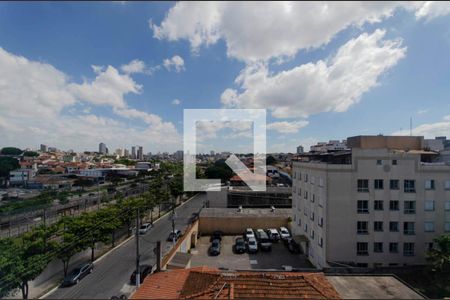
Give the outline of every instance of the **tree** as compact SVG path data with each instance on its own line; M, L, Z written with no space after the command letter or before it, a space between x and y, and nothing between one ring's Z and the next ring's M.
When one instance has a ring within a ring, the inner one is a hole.
M0 150L0 154L5 155L10 155L17 156L22 154L24 152L21 149L13 147L5 147Z
M178 197L183 195L183 180L182 176L176 176L172 178L172 179L169 183L169 189L171 194L175 199L175 203L177 202L178 198Z
M431 263L432 267L432 271L437 273L450 272L450 235L442 235L434 239L435 247L427 253L427 260Z
M32 151L25 151L23 155L27 157L37 157L40 155L36 152Z
M18 169L20 166L19 162L17 159L10 157L0 157L0 177L4 177L8 178L9 176L10 171Z
M269 165L274 165L276 163L276 159L271 155L269 155L266 159L266 164Z

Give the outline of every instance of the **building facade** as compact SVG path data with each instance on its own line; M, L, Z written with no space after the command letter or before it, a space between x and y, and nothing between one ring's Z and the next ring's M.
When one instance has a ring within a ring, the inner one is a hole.
M107 149L106 144L102 143L100 143L99 146L99 153L104 154L108 153L107 152Z
M367 137L351 145L352 149L339 155L304 157L302 161L293 162L293 234L305 236L308 240L304 247L312 263L319 267L331 266L335 263L365 267L414 265L426 263L426 252L433 247L433 238L445 233L450 234L450 166L440 162L436 163L438 153L420 150L423 145L423 137L408 137L406 141L399 137L393 137L401 140L386 140L381 144Z

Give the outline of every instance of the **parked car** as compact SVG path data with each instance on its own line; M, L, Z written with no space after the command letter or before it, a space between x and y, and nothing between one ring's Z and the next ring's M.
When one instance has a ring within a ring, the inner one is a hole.
M285 227L280 227L279 234L280 232L281 239L285 240L286 239L291 237L291 236L288 229Z
M63 281L62 286L70 286L76 284L78 284L82 278L83 278L87 275L92 272L93 268L93 264L91 263L87 263L76 268L65 277Z
M220 254L221 246L221 241L217 239L213 240L209 249L209 255L214 256L216 256Z
M234 248L235 253L245 253L246 249L245 240L241 237L239 237L235 239L235 243Z
M267 233L269 237L269 238L272 242L276 242L277 243L280 239L280 235L276 229L272 228L271 229L267 229Z
M248 253L256 253L258 250L258 245L256 239L254 237L250 237L247 242L247 249Z
M256 240L257 238L259 248L261 248L261 250L267 251L271 251L272 245L271 241L266 232L262 229L257 229L255 235L256 233Z
M170 233L168 238L167 241L173 241L175 237L175 241L177 241L181 236L182 235L180 230L175 230L173 233L173 231Z
M248 241L250 237L251 238L255 238L255 236L254 232L252 228L247 228L244 234L245 239Z
M290 238L286 238L284 241L286 247L288 248L289 252L297 254L301 253L301 248L300 246L294 239Z
M143 283L144 280L147 276L148 275L152 273L152 266L148 265L140 265L139 267L140 279L140 283ZM137 273L135 269L130 277L130 283L132 284L136 284L136 275Z
M141 225L139 229L139 233L142 234L148 233L146 232L153 226L149 223L145 223Z
M214 231L212 235L211 236L210 241L212 242L213 240L217 240L221 241L222 239L222 235L224 234L220 231Z

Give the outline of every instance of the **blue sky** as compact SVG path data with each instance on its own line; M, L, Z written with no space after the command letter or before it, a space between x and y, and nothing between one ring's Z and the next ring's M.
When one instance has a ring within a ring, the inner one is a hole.
M446 3L399 4L395 3L349 4L305 3L284 4L276 3L144 3L102 2L96 3L56 2L28 3L2 2L0 6L0 135L0 146L12 145L35 148L42 143L65 149L94 150L102 140L111 149L143 145L145 151L174 151L181 148L183 108L266 108L268 112L268 151L294 151L298 143L308 146L316 142L362 134L409 134L409 117L413 118L414 134L429 136L450 135L449 79L450 75L450 6ZM213 139L201 146L201 150L231 150L230 145L247 143L245 138Z

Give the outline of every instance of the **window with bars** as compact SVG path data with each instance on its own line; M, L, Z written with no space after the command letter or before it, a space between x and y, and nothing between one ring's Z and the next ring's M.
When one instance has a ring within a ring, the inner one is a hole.
M398 211L399 209L399 201L397 200L390 200L389 205L389 209L392 211Z
M415 187L415 180L404 180L404 192L407 193L414 193L416 192Z
M403 229L403 233L406 235L414 235L415 233L415 223L413 222L404 222Z
M368 243L366 242L357 242L357 255L359 256L363 256L368 255Z
M358 200L357 203L357 213L368 213L369 211L368 204L368 200Z
M374 182L374 189L379 190L385 189L384 188L384 183L383 179L375 179Z
M358 179L357 184L357 191L360 192L369 192L369 180L367 179Z
M404 214L415 214L416 212L416 202L414 201L404 201Z
M414 252L415 248L414 250L415 246L414 243L403 243L403 255L406 256L414 256Z
M368 229L368 225L369 226L367 221L357 221L357 234L367 234L369 233Z
M399 190L399 180L397 179L391 179L390 182L390 189L393 190Z

